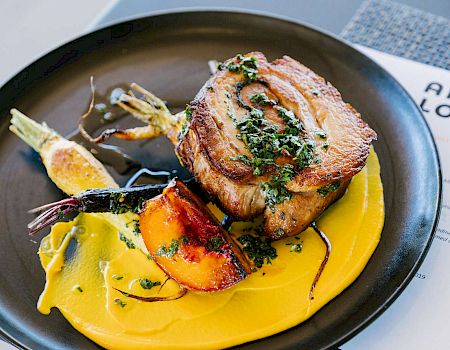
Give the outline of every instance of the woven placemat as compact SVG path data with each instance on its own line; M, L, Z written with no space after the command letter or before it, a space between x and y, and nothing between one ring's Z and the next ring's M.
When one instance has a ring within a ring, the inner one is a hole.
M341 33L343 38L353 43L362 45L388 53L445 69L450 70L450 20L400 3L387 0L366 0L360 7Z

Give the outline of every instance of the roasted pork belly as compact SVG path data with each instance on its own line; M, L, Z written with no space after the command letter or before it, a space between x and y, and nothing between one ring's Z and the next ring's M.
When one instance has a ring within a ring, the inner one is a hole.
M363 168L370 149L371 142L376 139L376 134L361 118L360 114L350 105L342 100L340 93L331 84L308 68L288 56L269 62L262 53L253 52L245 55L239 55L221 64L216 72L205 84L187 108L185 124L180 133L176 151L181 161L191 172L203 188L224 211L236 220L248 220L264 213L264 232L273 239L277 239L298 234L311 224L328 206L343 195L352 177Z

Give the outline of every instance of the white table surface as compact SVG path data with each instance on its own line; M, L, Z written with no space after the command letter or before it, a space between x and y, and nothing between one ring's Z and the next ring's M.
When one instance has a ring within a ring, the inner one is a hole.
M0 86L16 73L42 55L92 28L92 24L97 22L116 2L116 0L78 0L74 1L64 0L0 0L0 48Z

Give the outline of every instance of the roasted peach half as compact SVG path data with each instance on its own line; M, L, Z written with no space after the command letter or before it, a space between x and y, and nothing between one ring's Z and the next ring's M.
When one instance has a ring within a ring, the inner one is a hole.
M180 180L174 180L160 195L145 202L144 206L140 214L140 228L144 242L149 252L157 264L175 281L189 289L203 291L218 291L229 287L245 278L252 271L244 255L232 240L203 202L194 194Z

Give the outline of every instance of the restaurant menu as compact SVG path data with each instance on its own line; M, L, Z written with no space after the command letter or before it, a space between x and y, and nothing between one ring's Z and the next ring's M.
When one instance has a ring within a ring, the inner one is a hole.
M370 57L394 76L406 89L420 107L431 129L437 144L440 155L443 175L443 202L441 216L437 231L429 251L422 265L411 282L395 302L376 320L364 330L348 342L341 346L341 350L384 350L394 349L398 350L431 349L435 350L450 349L449 329L450 321L450 71L437 68L358 46L357 48Z

